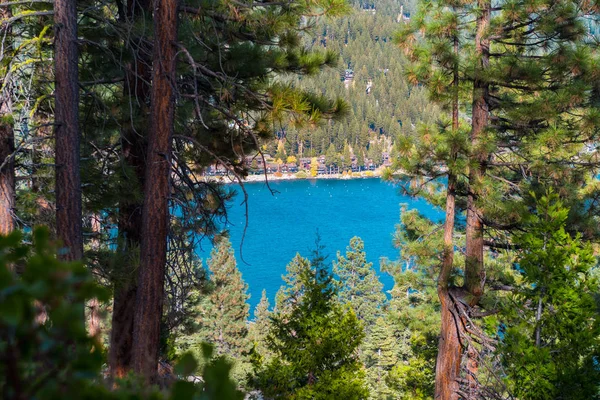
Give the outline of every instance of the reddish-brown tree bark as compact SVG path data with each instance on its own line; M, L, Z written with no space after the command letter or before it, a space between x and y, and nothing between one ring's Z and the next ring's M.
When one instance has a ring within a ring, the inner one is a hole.
M149 381L156 381L159 350L160 329L163 301L164 275L166 260L168 225L168 206L171 151L171 144L174 126L176 49L177 25L177 11L178 5L176 0L155 0L153 7L154 13L154 46L153 51L150 120L144 193L144 206L142 214L142 237L134 329L133 354L133 370Z
M56 223L57 237L62 241L64 248L62 258L69 261L81 259L83 254L82 215L80 166L80 144L78 111L79 107L77 30L76 0L55 0L54 5L55 39L55 146L56 182L55 186L56 200Z
M455 317L453 301L449 293L448 289L441 289L438 285L438 295L440 300L441 310L441 330L436 363L435 394L435 399L444 400L459 400L458 392L459 386L457 378L459 377L463 349L460 337L461 333L460 326L460 322Z
M449 279L452 271L454 252L453 236L455 213L455 191L456 177L451 173L448 178L448 184L446 206L446 216L444 228L444 250L442 266L438 279L437 289L441 307L441 328L436 365L435 394L436 399L454 400L458 399L457 391L459 387L457 380L460 370L462 347L460 339L460 324L455 318L453 301L450 296L449 289Z
M127 66L124 88L124 97L130 101L133 114L125 117L123 122L122 155L124 163L130 167L135 175L130 178L135 179L143 186L145 172L146 128L143 122L148 116L148 105L150 101L150 83L151 77L150 58L143 47L134 47L135 61ZM132 257L125 257L128 261L114 286L113 308L108 362L110 374L114 377L124 377L131 369L135 307L137 288L137 265L133 265ZM119 208L118 230L120 238L120 252L129 256L141 246L142 209L143 203L124 198ZM146 0L129 0L126 14L122 18L126 23L132 24L144 15L150 15L150 2Z
M14 160L11 156L15 149L14 144L14 133L12 125L6 122L5 117L12 113L11 92L5 91L0 99L0 119L5 122L0 122L0 165L3 165L0 169L0 234L5 235L11 232L14 228L15 183ZM0 29L0 36L10 41L10 25L3 25ZM0 19L10 18L11 14L9 7L3 7L0 10ZM12 48L11 43L3 43L4 51L7 54ZM5 88L10 86L2 85Z
M456 187L456 174L450 169L448 175L448 180L444 229L444 250L442 264L437 284L437 289L441 307L441 327L436 364L435 387L435 399L454 400L459 399L458 392L459 388L458 379L460 370L463 348L460 336L462 332L460 322L456 317L456 311L453 300L450 294L449 282L452 271L454 258L454 247L453 236L455 223ZM458 61L454 66L453 78L452 129L456 132L459 127L459 99L458 95L459 77ZM458 58L458 38L454 37L454 53ZM457 155L455 151L451 156L455 159Z
M0 125L0 165L3 165L0 169L0 235L6 235L14 229L14 222L15 188L14 160L11 155L14 151L14 139L13 126L3 121ZM0 118L10 113L10 99L3 98L0 107Z
M486 164L488 155L483 144L485 132L488 126L489 116L489 84L485 78L485 71L489 66L489 40L487 36L487 32L490 21L491 9L491 0L478 0L478 7L480 11L476 22L475 55L477 62L473 83L472 126L470 137L472 148L469 176L469 188L467 202L466 243L465 289L470 293L472 306L478 302L483 293L484 269L483 250L484 246L483 229L483 213L477 202L481 184L486 168Z
M86 323L87 321L87 331L89 336L101 339L100 335L102 334L100 308L100 303L97 298L93 298L88 301L86 306L87 310ZM92 215L90 219L91 231L99 235L101 231L100 215ZM97 235L91 242L91 246L95 249L99 249L100 243Z
M484 266L484 237L483 211L478 203L483 178L485 174L488 154L485 148L485 136L489 121L489 84L484 75L489 66L489 38L487 37L491 14L491 0L478 0L478 7L480 11L476 23L475 50L477 61L474 75L472 113L472 128L470 138L473 148L471 155L469 175L469 188L467 202L465 277L464 288L468 294L469 306L477 305L484 292L485 271ZM467 351L467 376L469 397L478 398L479 384L477 380L478 370L478 354L475 348L469 347Z

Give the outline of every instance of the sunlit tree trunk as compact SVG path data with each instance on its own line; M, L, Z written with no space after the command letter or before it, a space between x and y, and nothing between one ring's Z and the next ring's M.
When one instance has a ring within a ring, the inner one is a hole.
M15 181L14 160L11 156L14 151L14 133L12 124L8 123L5 118L12 113L12 100L10 90L5 90L10 87L7 82L3 82L3 86L5 91L0 101L0 118L3 122L0 123L0 165L3 165L0 169L0 234L5 235L11 232L14 228L14 220L15 188ZM6 40L3 44L4 52L0 56L4 61L12 48L12 43L10 25L6 24L0 28L0 36ZM3 21L11 16L11 12L9 7L2 7L0 10L0 17Z
M79 92L78 83L77 17L75 0L55 0L54 5L55 39L55 124L54 131L55 137L56 191L56 222L57 236L62 242L64 249L61 255L63 259L71 261L81 259L83 252L82 219L81 187L80 170L80 142L78 120Z
M0 234L5 235L11 232L14 228L15 181L14 160L11 156L15 149L14 144L14 133L12 124L7 121L9 116L12 112L12 102L10 90L10 84L4 81L2 85L5 89L0 100L0 164L2 167L0 169ZM0 36L6 40L2 45L4 52L0 57L4 61L8 57L11 47L10 25L6 24L0 28ZM0 9L0 19L5 20L11 16L10 10L7 6Z
M133 354L133 370L150 381L156 380L160 335L160 325L162 313L164 277L166 260L168 225L168 208L171 144L174 126L176 49L175 44L177 37L177 9L178 5L176 0L154 0L154 47L153 51L150 120L144 193L144 206L142 214L142 237L134 329Z
M14 217L13 212L15 201L15 185L14 162L11 157L14 150L14 140L13 129L10 124L4 122L0 124L0 164L4 164L0 170L0 234L5 235L11 232L14 228ZM0 118L8 113L9 105L5 104L9 101L5 100L0 107Z
M462 352L462 348L460 340L460 328L453 314L454 308L449 292L449 282L453 266L454 256L454 248L453 237L455 221L456 185L456 176L454 172L449 170L448 177L444 231L444 250L441 270L438 279L437 291L441 306L441 328L436 365L435 394L435 399L458 399L458 386L457 379L459 375ZM454 94L452 104L452 129L456 132L459 126L459 105L458 90L459 80L458 62L456 62L453 77L453 86ZM455 36L454 43L454 53L458 57L458 40Z
M124 377L131 369L133 337L133 329L137 288L136 265L133 264L133 253L139 250L141 242L142 210L143 203L134 202L129 198L123 199L119 209L118 229L120 240L120 252L124 254L127 265L123 269L123 276L119 276L114 286L113 309L108 361L110 373L114 377ZM146 126L138 121L144 121L148 114L151 73L150 58L142 45L134 50L136 55L135 62L129 64L126 73L124 87L124 97L132 103L131 108L135 114L126 116L123 123L122 152L123 162L132 169L135 179L143 185L146 166L145 160ZM125 23L130 24L151 13L149 0L129 0L126 15L121 16Z
M86 318L88 335L92 337L98 337L100 340L101 330L100 301L96 298L92 298L87 303L87 314ZM100 216L96 214L93 214L90 221L91 226L91 230L95 235L99 235L101 232L101 227ZM100 246L99 236L95 236L90 245L97 250Z
M472 149L469 176L469 189L467 201L466 248L465 289L471 294L473 303L477 302L483 293L483 279L484 275L483 254L484 245L482 211L477 203L481 182L485 173L487 159L488 155L483 145L485 131L488 127L489 113L489 85L484 75L489 66L489 40L487 36L487 30L489 25L491 4L490 0L478 0L478 8L481 10L476 22L475 55L477 62L473 85L472 126L470 138Z
M483 294L485 277L484 262L483 211L477 202L481 189L482 182L486 169L488 154L485 148L485 136L489 121L489 84L485 75L489 67L490 43L487 35L491 14L491 0L478 0L479 13L476 24L475 51L477 61L473 84L472 127L470 139L473 147L471 155L469 175L469 190L467 200L465 279L464 287L469 295L469 302L471 306L476 305ZM474 398L478 398L479 385L477 379L479 365L478 360L478 354L475 348L469 347L467 351L467 378L469 389L469 395Z

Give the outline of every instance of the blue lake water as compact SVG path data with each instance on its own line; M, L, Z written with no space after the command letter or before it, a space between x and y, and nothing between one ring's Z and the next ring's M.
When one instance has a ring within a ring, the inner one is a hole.
M337 251L344 253L352 236L358 236L363 239L368 260L379 270L380 258L396 259L399 251L393 247L392 240L396 225L399 221L402 202L410 208L415 208L432 219L439 220L443 218L442 211L434 208L423 200L416 200L399 194L399 188L375 178L370 179L334 180L299 180L270 182L271 189L278 192L273 195L264 183L247 183L245 186L249 196L248 207L248 225L242 249L244 262L240 256L240 246L245 223L245 208L242 204L243 196L240 191L229 211L229 229L239 268L249 288L251 309L260 301L261 293L264 288L272 305L277 291L282 284L281 278L289 261L298 253L308 258L314 248L317 229L321 237L321 244L325 245L324 253L329 255L327 262L335 260ZM393 280L383 273L380 277L387 291L392 288ZM208 258L211 245L203 243L199 255L204 259Z

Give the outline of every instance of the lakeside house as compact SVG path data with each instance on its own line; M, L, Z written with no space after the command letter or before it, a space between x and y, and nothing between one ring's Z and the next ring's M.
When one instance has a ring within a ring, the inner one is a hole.
M296 173L302 170L310 171L313 157L300 157L297 163L287 163L277 162L268 154L257 154L244 157L244 165L252 175L260 175L266 173L270 174L277 173ZM388 167L392 166L392 161L389 152L383 152L380 157L373 159L365 157L361 163L356 155L351 155L350 165L339 165L336 163L328 162L327 157L323 155L316 157L317 161L317 175L331 175L338 174L344 171L350 171L356 173L367 171L374 171L381 166ZM224 166L216 164L210 166L205 170L204 174L208 176L218 176L227 175L228 171Z

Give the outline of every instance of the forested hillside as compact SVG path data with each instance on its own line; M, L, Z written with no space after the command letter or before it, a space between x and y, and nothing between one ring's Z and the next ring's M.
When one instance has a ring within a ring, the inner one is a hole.
M305 129L296 129L293 125L284 124L278 134L287 154L302 157L327 156L326 163L337 162L347 154L354 155L362 166L366 157L380 165L383 151L389 153L398 135L409 135L420 122L433 122L438 116L438 108L429 100L427 92L424 88L409 83L406 77L407 59L400 54L392 39L399 26L407 23L416 6L410 2L384 0L373 3L355 3L351 14L340 18L320 20L316 25L314 32L305 36L306 45L311 48L334 51L340 55L338 68L326 70L317 77L295 79L293 84L316 93L343 98L350 107L349 115L341 121L332 121ZM266 148L271 156L279 155L276 141Z

